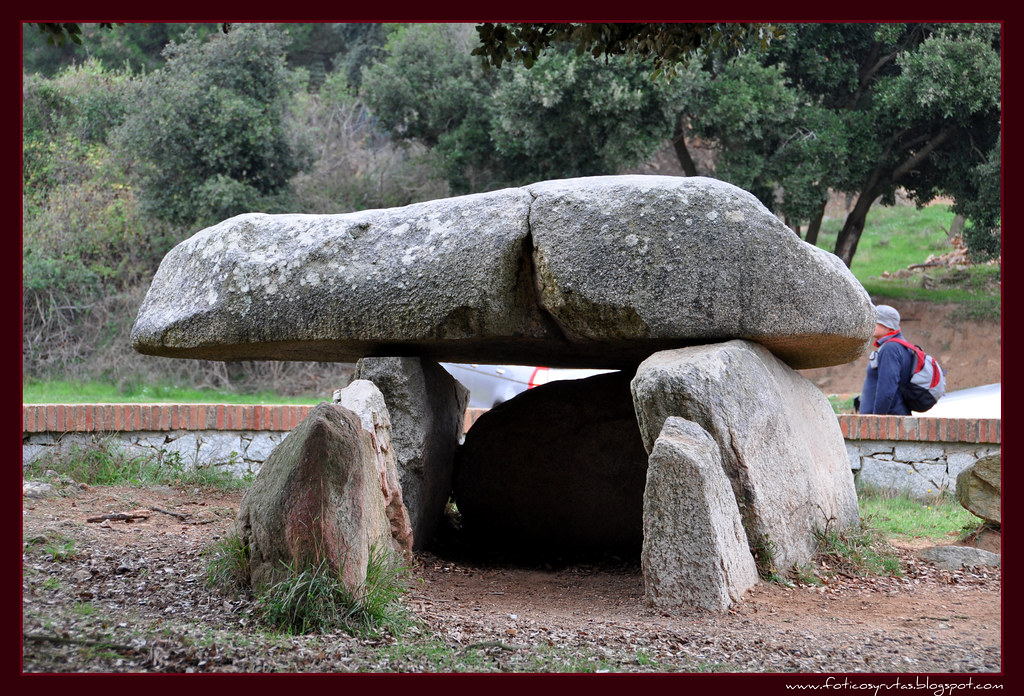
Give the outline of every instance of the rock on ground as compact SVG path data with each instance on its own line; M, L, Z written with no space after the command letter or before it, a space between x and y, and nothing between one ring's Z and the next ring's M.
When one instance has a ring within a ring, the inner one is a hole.
M689 606L714 611L724 611L742 598L743 594L758 582L758 572L743 529L741 516L730 483L723 470L718 445L698 424L672 416L666 420L650 455L644 499L644 539L641 559L647 604L657 607Z
M301 569L326 561L329 567L340 570L340 578L351 591L357 591L365 580L372 553L389 553L392 549L391 535L370 435L362 427L357 415L341 407L323 401L275 448L241 501L237 521L239 538L250 555L250 578L254 587L264 586L284 578L288 572L283 565Z
M856 493L842 434L828 400L816 387L758 344L737 340L719 344L659 352L641 364L632 382L633 399L645 447L650 451L669 416L677 416L697 423L713 437L720 449L724 469L731 483L752 550L760 554L759 567L775 566L780 570L809 561L816 547L816 530L849 528L860 523Z
M427 358L364 358L356 364L355 379L371 381L382 393L391 418L391 443L395 453L403 499L412 525L414 550L421 550L433 539L442 521L451 490L455 451L464 434L465 411L469 396L468 391L438 364Z
M1001 555L987 550L971 547L948 545L930 547L921 550L916 554L919 558L933 563L947 570L958 570L963 567L973 567L984 566L997 567L1001 565Z
M993 454L979 460L959 473L956 482L956 494L959 501L964 508L986 521L1001 525L1001 454Z

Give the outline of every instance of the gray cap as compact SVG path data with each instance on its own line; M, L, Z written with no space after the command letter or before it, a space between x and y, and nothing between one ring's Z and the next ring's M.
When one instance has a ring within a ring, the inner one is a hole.
M900 326L900 314L896 309L888 305L878 305L876 308L876 322L894 330L899 330Z

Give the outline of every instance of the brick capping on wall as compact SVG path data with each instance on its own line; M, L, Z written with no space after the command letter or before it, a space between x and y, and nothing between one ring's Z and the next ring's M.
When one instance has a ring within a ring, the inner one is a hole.
M119 432L138 431L200 431L223 430L256 431L290 431L315 407L310 405L202 404L161 404L23 404L23 433Z
M23 404L23 433L42 433L210 430L269 431L288 431L295 427L314 407L310 405L162 404ZM836 417L845 440L882 440L934 442L1001 443L1001 419L964 419L841 414ZM483 413L485 409L466 409L466 429Z
M837 416L844 439L849 440L940 442L985 443L994 444L1001 444L1001 419L934 418L923 416L892 416L841 414Z

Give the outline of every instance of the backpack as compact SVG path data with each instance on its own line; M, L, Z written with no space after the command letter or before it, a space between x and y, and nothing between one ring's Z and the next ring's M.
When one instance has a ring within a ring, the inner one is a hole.
M926 354L921 347L899 338L893 338L889 341L897 343L912 351L916 357L916 362L909 382L901 387L902 396L907 407L916 412L924 412L930 409L945 394L945 376L937 361L930 355Z

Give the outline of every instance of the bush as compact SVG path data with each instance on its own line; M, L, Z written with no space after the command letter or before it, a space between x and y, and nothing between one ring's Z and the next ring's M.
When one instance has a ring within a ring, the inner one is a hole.
M165 50L166 65L144 79L131 114L118 134L120 144L139 162L138 178L143 209L151 216L179 224L205 226L271 201L306 162L305 148L290 139L285 127L290 93L295 87L293 74L286 69L284 55L285 36L280 29L265 25L239 24L226 34L213 35L205 44L189 34L181 43L170 43Z
M449 192L446 182L436 175L421 146L400 147L375 128L375 119L363 102L351 91L344 73L336 72L328 75L318 94L304 93L299 95L293 127L306 133L311 141L319 143L316 160L311 170L296 175L292 181L294 209L302 213L341 213L372 208L394 207L447 196Z

